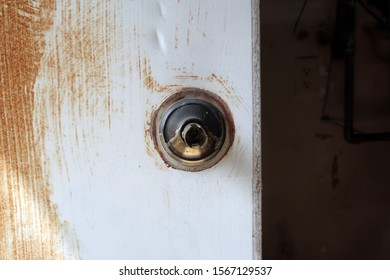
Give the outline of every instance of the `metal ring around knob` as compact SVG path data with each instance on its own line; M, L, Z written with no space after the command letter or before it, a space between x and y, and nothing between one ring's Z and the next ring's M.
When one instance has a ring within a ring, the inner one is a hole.
M166 164L174 168L187 171L200 171L209 168L219 162L225 155L229 149L234 139L234 126L231 112L223 100L218 96L205 90L194 88L185 88L170 97L160 105L159 109L154 113L152 129L155 145Z

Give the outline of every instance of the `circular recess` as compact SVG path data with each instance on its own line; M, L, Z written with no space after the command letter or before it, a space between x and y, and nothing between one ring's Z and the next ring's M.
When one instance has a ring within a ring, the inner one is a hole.
M171 96L163 102L153 116L152 125L152 134L155 145L161 156L168 166L178 169L188 171L200 171L211 167L220 161L228 151L234 139L234 125L231 113L225 102L218 96L208 91L195 88L185 88Z

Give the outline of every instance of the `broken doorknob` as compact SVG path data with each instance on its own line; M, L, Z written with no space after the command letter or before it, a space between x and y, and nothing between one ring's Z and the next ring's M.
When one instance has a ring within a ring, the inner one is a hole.
M177 93L163 103L158 110L154 122L156 133L156 145L167 164L178 169L190 171L199 171L210 167L218 162L226 153L229 148L234 137L234 127L230 112L226 105L221 98L204 90L189 88Z

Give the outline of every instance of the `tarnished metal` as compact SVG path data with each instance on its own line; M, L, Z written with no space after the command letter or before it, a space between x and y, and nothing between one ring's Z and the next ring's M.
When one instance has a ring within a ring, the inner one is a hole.
M225 156L234 140L234 124L231 112L225 102L215 94L205 90L194 88L186 88L172 96L163 102L155 113L153 120L152 128L154 137L155 146L159 151L161 156L168 165L176 169L187 171L200 171L211 167L216 164Z

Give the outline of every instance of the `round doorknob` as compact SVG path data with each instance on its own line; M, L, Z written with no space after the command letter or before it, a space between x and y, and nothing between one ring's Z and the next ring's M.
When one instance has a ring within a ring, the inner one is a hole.
M155 113L153 124L155 132L155 144L162 157L168 165L178 169L190 171L199 171L210 167L220 161L227 152L234 138L234 126L230 111L221 98L207 91L199 89L189 88L181 91L175 94L166 100Z

